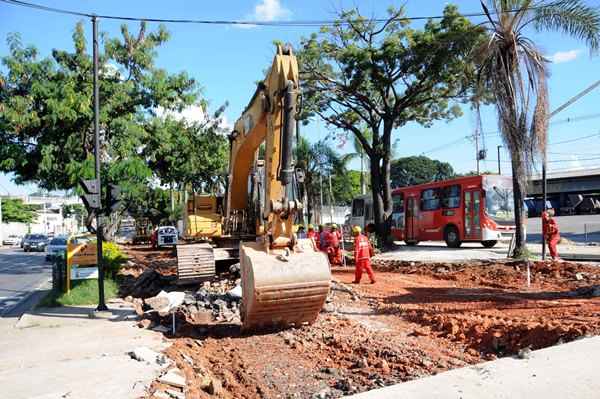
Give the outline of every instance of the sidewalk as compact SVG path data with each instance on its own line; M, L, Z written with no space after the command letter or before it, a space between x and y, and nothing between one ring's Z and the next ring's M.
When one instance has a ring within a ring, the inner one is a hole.
M19 319L0 319L0 384L2 392L0 396L13 399L30 398L44 399L65 398L100 398L115 399L140 397L157 374L158 366L132 360L127 353L135 348L143 346L159 351L163 345L161 334L137 328L133 319L134 312L126 303L117 301L108 304L113 316L109 319L89 319L89 313L94 307L67 307L36 310L25 314Z
M531 399L537 398L552 399L574 398L581 399L597 399L600 394L600 380L598 376L598 360L600 356L600 337L593 337L532 352L528 359L505 358L470 367L453 370L433 376L351 396L355 399L375 399L394 398L417 399Z
M406 261L425 262L429 261L444 262L459 262L473 260L507 259L508 243L498 243L495 247L488 249L484 248L480 243L465 243L459 248L450 248L446 246L445 242L439 241L434 241L430 242L423 242L415 246L407 246L400 242L398 248L390 252L385 252L376 257L383 259L400 259ZM579 245L571 244L558 244L558 251L561 258L565 260L578 261L600 262L600 246ZM541 257L541 244L532 243L528 243L527 246L534 255Z

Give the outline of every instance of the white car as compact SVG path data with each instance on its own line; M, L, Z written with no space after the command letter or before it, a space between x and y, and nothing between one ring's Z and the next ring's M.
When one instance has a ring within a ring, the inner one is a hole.
M176 246L178 239L178 233L177 229L173 226L162 226L158 228L156 242L156 247L169 246Z
M3 239L2 244L8 246L20 246L22 238L20 236L14 235L8 235L7 237Z

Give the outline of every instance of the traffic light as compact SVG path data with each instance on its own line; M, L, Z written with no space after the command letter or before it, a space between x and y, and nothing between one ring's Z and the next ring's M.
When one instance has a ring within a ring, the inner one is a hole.
M110 184L107 191L107 204L109 212L108 213L112 213L116 211L120 208L121 204L122 197L121 192L121 187L114 184Z
M82 188L84 193L81 198L86 208L90 214L96 210L101 208L100 193L100 188L97 180L95 179L88 180L80 179L79 183Z

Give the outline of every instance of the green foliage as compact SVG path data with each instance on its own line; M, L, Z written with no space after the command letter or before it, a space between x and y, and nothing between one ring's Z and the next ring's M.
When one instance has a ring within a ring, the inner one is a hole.
M371 184L375 202L374 212L378 235L387 237L389 230L388 220L392 212L390 164L393 150L392 132L410 122L415 122L427 127L437 120L451 119L460 115L459 102L467 102L474 93L476 69L471 57L471 50L484 39L484 31L459 14L455 6L447 5L442 19L427 21L422 29L411 28L402 8L390 8L387 20L381 23L366 18L356 9L341 11L337 24L322 27L320 32L302 40L299 56L301 78L303 82L303 118L318 116L335 129L354 134L369 158ZM371 137L364 134L365 126Z
M135 201L130 204L128 211L130 215L136 219L149 219L154 227L180 218L182 211L181 205L177 204L174 214L171 210L170 194L169 190L165 190L160 188L154 188L150 187L141 194Z
M65 306L88 305L93 305L98 303L98 281L95 279L87 280L75 280L71 282L72 286L69 293L63 293L52 290L46 297L44 297L36 307L56 307ZM116 297L118 292L118 284L113 280L107 279L104 281L105 299L108 300Z
M35 207L31 205L23 204L22 200L18 199L13 199L3 198L1 203L2 207L2 222L7 223L11 222L32 223L34 222L37 216Z
M347 163L350 159L349 157L341 156L328 144L324 141L319 141L315 143L310 143L306 138L302 137L296 149L296 158L300 167L305 170L305 182L304 186L307 192L309 217L312 215L312 209L316 208L320 205L321 187L321 182L323 189L323 202L328 205L331 202L329 188L329 176L331 175L332 185L333 203L337 205L349 204L352 198L360 193L360 172L348 171L347 167Z
M396 188L426 183L430 182L450 179L456 176L452 167L449 163L431 159L425 156L412 156L405 157L392 161L391 166L391 175L392 187Z
M128 258L120 249L118 245L112 242L103 242L102 248L104 267L105 267L106 275L112 278L116 278L119 271Z
M223 106L213 115L207 115L207 102L200 99L196 82L184 72L172 74L155 66L156 50L168 40L169 35L162 25L155 31L148 31L142 22L136 36L123 24L120 38L104 37L104 50L100 55L100 125L103 182L121 184L126 207L135 207L149 198L146 193L149 186L188 185L195 188L209 189L222 182L226 161L227 141L219 127ZM17 183L30 182L50 190L75 188L79 177L90 178L94 175L93 147L92 60L85 41L83 23L78 23L73 34L73 51L54 49L50 58L40 58L35 48L23 46L17 33L7 36L9 54L2 58L3 67L0 73L0 172L14 172ZM189 123L174 117L188 106L198 107L206 116L203 122Z

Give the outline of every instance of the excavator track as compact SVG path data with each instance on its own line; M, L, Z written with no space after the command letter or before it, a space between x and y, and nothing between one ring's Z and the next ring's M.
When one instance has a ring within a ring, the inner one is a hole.
M185 244L177 246L177 284L192 284L205 281L215 276L215 259L214 250L209 243L201 243L197 244Z
M254 242L243 242L240 246L240 256L242 279L242 290L243 294L241 310L242 326L243 331L266 329L264 328L296 326L306 323L311 323L316 320L329 292L331 277L330 266L325 254L314 250L311 245L306 245L297 253L292 253L286 257L283 250L265 251L261 244Z

